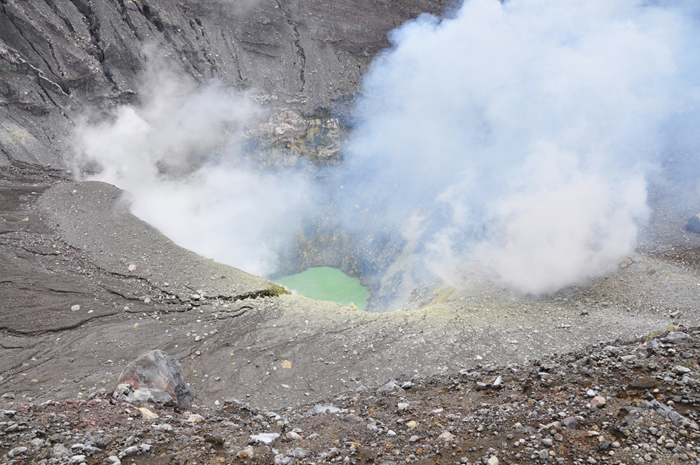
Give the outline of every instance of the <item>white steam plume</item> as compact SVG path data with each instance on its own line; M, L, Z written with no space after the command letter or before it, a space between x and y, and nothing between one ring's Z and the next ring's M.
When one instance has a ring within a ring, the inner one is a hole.
M275 271L280 253L292 238L290 233L299 218L298 212L305 203L307 180L301 173L289 169L281 176L259 169L240 153L240 135L263 114L247 97L234 95L214 83L199 88L161 65L157 72L153 67L144 74L140 105L118 107L108 120L95 123L81 121L76 130L77 170L89 166L97 173L86 177L116 185L128 192L134 214L153 225L175 242L200 254L263 276Z
M320 186L294 168L272 173L255 167L239 154L238 135L261 114L251 102L213 85L197 89L168 72L146 73L141 105L117 108L109 122L80 124L77 133L78 165L98 164L99 174L93 176L130 191L134 212L180 244L206 256L263 275L274 274L280 252L291 242L294 228L316 199L325 217L334 208L338 218L315 218L315 225L341 224L357 241L355 251L382 276L366 277L385 292L410 292L412 287L439 277L457 284L463 264L478 262L487 266L512 290L534 294L549 293L609 271L635 247L638 226L647 219L646 193L649 173L673 151L698 151L700 119L700 8L689 2L610 0L467 0L455 15L443 21L426 14L390 33L393 47L379 56L363 81L363 96L356 110L356 123L341 166Z
M668 129L677 118L697 123L700 96L698 8L683 2L674 3L624 0L467 0L453 18L441 20L426 14L390 33L393 47L378 58L363 81L364 96L358 108L358 123L347 158L346 193L354 184L354 197L342 202L347 225L375 237L399 230L423 216L424 269L452 282L461 264L476 260L492 268L506 285L524 293L547 293L609 271L635 247L638 225L646 219L646 173L669 148Z

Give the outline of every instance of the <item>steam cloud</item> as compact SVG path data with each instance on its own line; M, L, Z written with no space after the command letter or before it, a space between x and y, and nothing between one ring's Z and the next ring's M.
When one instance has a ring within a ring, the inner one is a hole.
M452 17L442 20L425 14L390 33L393 46L377 58L363 81L363 95L355 112L356 124L341 167L333 167L332 182L322 185L296 169L267 173L249 163L238 151L238 135L262 113L244 97L233 97L215 86L198 90L167 73L150 80L140 105L119 108L109 122L80 124L78 131L79 163L96 162L101 170L94 176L130 191L134 213L151 223L175 241L199 253L261 275L274 273L277 258L317 194L333 195L339 224L371 243L403 243L403 251L382 268L381 286L398 274L408 293L413 285L439 278L457 284L463 264L478 262L490 268L506 286L523 293L544 294L612 270L635 246L638 228L649 216L646 198L648 176L664 157L676 150L696 150L700 96L698 7L682 2L619 0L468 0Z
M638 227L647 218L646 195L647 172L671 149L668 128L684 118L698 123L698 9L675 3L632 1L468 0L452 19L441 20L426 14L390 33L393 47L377 59L364 81L365 96L359 107L359 124L351 144L350 178L357 179L355 208L348 208L345 216L371 233L397 231L411 223L421 222L425 269L450 282L458 280L460 264L477 261L491 268L511 289L534 294L548 293L614 269L621 259L634 249Z
M158 72L154 67L145 72L140 105L119 107L108 120L95 123L84 120L76 128L76 157L74 162L79 172L92 165L94 173L85 177L114 184L128 192L134 214L153 225L175 242L200 254L263 276L275 271L279 254L292 239L290 233L300 218L298 212L306 202L308 180L302 172L290 169L282 176L260 169L241 153L241 138L251 123L264 115L248 96L235 96L216 84L198 88L157 62Z

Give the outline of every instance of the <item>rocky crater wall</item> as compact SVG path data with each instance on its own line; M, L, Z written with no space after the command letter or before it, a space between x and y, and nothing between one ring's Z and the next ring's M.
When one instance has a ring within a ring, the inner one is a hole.
M330 114L337 103L351 101L358 89L361 76L375 54L389 44L386 33L406 20L423 12L441 13L447 0L419 0L408 2L387 2L379 0L347 0L336 2L317 0L269 0L236 2L227 0L164 1L160 0L0 0L0 164L22 161L36 164L62 166L74 120L88 109L105 109L138 100L140 73L148 59L162 59L197 82L216 79L232 89L253 91L258 101L276 108L289 108L307 117Z

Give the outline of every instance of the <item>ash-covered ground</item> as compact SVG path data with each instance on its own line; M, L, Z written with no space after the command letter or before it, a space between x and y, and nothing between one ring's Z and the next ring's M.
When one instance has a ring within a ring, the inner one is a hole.
M371 395L390 379L445 383L461 371L487 373L494 369L588 348L604 341L615 346L674 326L689 327L697 322L700 291L699 258L696 235L684 230L686 215L656 212L645 234L646 244L622 263L616 273L544 298L519 297L486 281L479 273L464 271L469 278L462 289L436 286L425 293L423 307L415 311L378 314L354 311L339 305L281 293L280 286L185 251L130 214L117 188L98 182L73 183L65 173L18 166L2 169L2 285L0 387L4 409L30 411L47 402L84 401L112 390L123 367L142 353L156 348L179 359L199 409L220 409L228 398L236 398L261 411L295 409L343 396L347 401L360 392L368 410L377 399ZM469 415L478 415L478 408L464 402L447 387L448 397ZM615 371L605 378L609 386L622 386L626 381ZM6 434L3 440L8 450L27 437ZM519 402L529 402L523 391L510 393ZM387 436L377 436L372 442L388 446ZM683 360L682 349L671 354Z

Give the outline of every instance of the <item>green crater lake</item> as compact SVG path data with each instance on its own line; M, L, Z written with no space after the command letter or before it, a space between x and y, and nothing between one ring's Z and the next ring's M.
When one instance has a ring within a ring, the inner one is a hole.
M371 294L361 285L359 279L348 276L338 269L327 267L314 267L297 274L274 280L301 295L318 300L331 301L347 306L352 303L360 310L366 310L367 300Z

